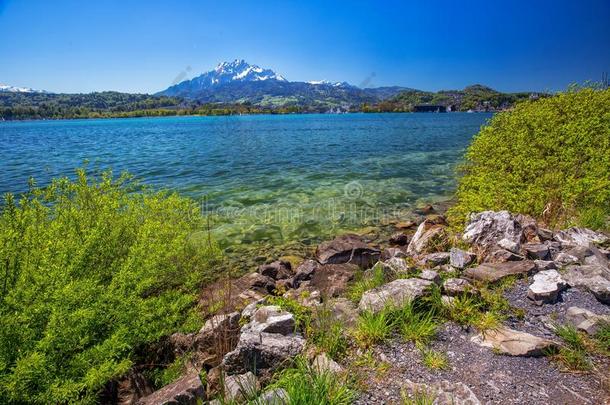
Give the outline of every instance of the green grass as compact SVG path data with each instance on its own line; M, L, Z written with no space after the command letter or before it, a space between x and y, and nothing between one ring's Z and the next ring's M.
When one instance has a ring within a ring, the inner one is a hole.
M307 405L311 404L330 405L349 405L355 398L355 393L351 387L351 384L342 376L326 372L320 373L308 363L306 359L300 357L295 360L295 367L281 371L275 377L276 381L272 384L272 388L281 388L285 389L289 397L289 405Z
M603 352L607 355L610 355L610 323L603 323L595 334L594 337L596 343L599 350Z
M366 348L384 341L390 337L393 329L392 309L384 309L378 313L374 313L370 311L365 311L359 315L354 333L354 338L359 346Z
M437 330L437 323L431 312L420 313L415 311L414 306L410 303L394 312L395 322L397 328L404 339L418 344L427 344L435 338Z
M344 332L345 328L342 322L338 320L334 317L332 312L329 308L323 307L315 311L310 327L307 333L307 337L320 349L328 354L332 358L336 360L342 358L346 353L348 346L348 339Z
M421 349L422 361L424 365L428 368L432 370L446 370L450 368L447 356L445 353L437 351L430 349L424 348Z
M582 334L575 329L572 325L555 325L555 333L562 339L565 344L563 347L560 347L558 352L553 357L569 371L579 371L584 372L592 370L592 364L587 355L587 345L585 339Z

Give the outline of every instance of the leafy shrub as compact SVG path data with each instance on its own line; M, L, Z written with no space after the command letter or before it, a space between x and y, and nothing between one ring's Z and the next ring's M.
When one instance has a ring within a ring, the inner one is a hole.
M583 89L575 89L536 101L520 103L513 110L495 115L487 126L483 127L468 149L457 191L457 204L449 212L455 224L463 223L469 213L485 210L507 210L531 215L554 227L575 224L597 228L606 227L610 209L610 108L610 90Z
M218 249L209 241L194 237L205 225L195 202L173 194L153 192L138 186L127 174L115 179L110 172L90 177L82 168L74 181L64 178L54 180L48 188L38 188L32 181L29 191L17 201L12 195L7 195L0 214L0 403L93 403L106 383L124 374L138 359L136 353L161 337L177 330L199 326L193 309L201 283L212 277L210 269L219 259Z

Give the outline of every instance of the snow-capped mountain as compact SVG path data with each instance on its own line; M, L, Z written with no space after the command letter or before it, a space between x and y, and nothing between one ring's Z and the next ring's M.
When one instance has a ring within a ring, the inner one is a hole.
M2 84L0 84L0 92L22 93L47 93L46 91L40 90L36 90L31 88L23 87L18 87Z
M190 80L187 80L170 87L161 93L168 95L176 95L201 91L210 90L226 84L238 82L249 82L268 81L272 80L286 82L286 79L272 70L262 68L256 65L251 65L242 59L237 59L232 62L224 62L217 65L216 68Z

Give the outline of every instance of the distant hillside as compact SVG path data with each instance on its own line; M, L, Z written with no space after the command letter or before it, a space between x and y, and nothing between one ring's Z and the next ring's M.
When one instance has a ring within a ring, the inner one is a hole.
M401 92L395 96L375 104L363 107L364 111L377 112L384 112L413 111L416 106L429 105L435 105L447 107L451 111L496 111L506 109L512 107L516 102L547 95L527 92L511 93L503 93L486 86L476 84L465 88L462 90L444 90L436 92L431 92L412 89L406 90Z

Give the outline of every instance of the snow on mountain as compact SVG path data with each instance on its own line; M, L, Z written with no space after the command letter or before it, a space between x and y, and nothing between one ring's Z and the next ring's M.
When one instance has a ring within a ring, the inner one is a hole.
M46 93L46 91L31 89L33 88L22 87L18 87L2 84L0 84L0 92L22 93Z
M264 69L256 65L251 65L242 59L237 59L232 62L225 62L221 63L213 70L205 73L191 80L180 83L176 86L182 86L201 89L208 89L220 85L233 82L258 81L274 80L281 81L286 81L285 78L270 69Z

